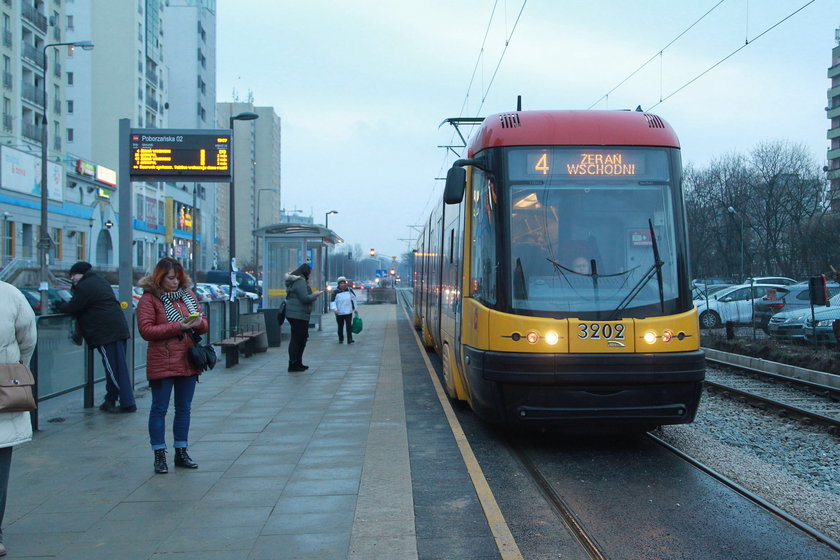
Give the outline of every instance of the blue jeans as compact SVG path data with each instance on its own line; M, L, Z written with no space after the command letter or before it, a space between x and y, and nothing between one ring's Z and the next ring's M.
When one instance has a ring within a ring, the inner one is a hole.
M174 387L174 405L175 413L173 422L174 448L188 448L188 439L191 405L197 381L197 375L192 376L179 376L150 381L152 400L149 417L149 433L152 449L166 449L165 436L165 420L171 395Z

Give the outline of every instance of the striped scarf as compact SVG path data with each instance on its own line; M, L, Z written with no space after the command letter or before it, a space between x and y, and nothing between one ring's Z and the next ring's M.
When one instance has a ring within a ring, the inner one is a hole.
M174 301L180 299L185 303L190 314L200 313L197 302L186 289L182 288L174 292L161 292L159 297L163 304L165 312L168 322L180 322L185 318L174 304Z

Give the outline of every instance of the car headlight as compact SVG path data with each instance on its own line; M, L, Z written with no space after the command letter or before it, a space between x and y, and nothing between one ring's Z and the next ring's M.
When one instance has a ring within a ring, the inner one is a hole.
M834 320L835 319L830 319L826 320L820 320L816 322L816 326L819 327L824 327L828 328L832 327Z

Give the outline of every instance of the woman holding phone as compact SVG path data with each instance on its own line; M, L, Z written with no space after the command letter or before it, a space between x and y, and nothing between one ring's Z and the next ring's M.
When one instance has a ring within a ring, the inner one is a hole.
M199 334L208 332L208 320L202 314L196 295L186 287L192 283L180 262L168 257L160 260L151 274L140 280L139 285L145 290L137 306L137 321L140 334L148 343L147 352L147 378L150 384L152 397L148 426L151 446L154 452L154 469L159 474L167 473L165 430L165 420L171 396L174 390L174 412L173 428L175 457L174 466L193 469L199 467L187 453L191 405L198 377L202 373L191 365L187 357L187 350L195 344L187 331L192 329Z

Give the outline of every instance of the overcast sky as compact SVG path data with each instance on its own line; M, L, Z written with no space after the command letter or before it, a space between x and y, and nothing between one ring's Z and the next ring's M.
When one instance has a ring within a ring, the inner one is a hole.
M840 16L839 0L633 0L526 0L489 0L319 0L222 0L217 3L217 94L219 101L246 100L250 91L257 106L273 106L282 121L282 206L288 210L299 209L323 225L325 212L336 209L329 226L350 245L391 257L409 251L408 239L417 235L411 226L423 223L442 191L441 177L455 158L437 146L453 143L451 129L437 126L447 117L482 116L516 109L516 95L523 96L523 109L633 109L638 105L668 120L681 139L684 163L703 165L730 152L747 153L760 142L784 139L804 144L822 166L827 146L827 74ZM619 87L615 87L653 57L650 62Z

